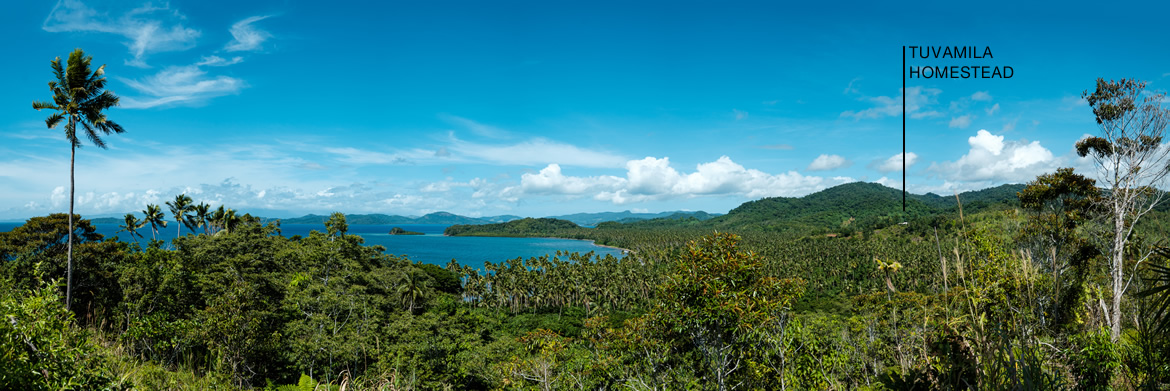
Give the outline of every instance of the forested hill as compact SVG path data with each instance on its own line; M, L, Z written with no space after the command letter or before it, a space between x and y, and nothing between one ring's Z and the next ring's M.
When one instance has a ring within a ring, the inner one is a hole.
M902 191L874 183L855 182L841 185L801 197L771 197L744 203L724 215L713 217L704 213L678 214L655 219L598 223L597 228L603 230L626 228L635 229L688 228L724 230L757 230L788 233L800 235L838 232L848 235L854 232L867 232L903 222L921 222L939 215L956 214L958 207L954 196L942 196L930 193L923 195L907 194L905 212L902 208ZM492 224L473 227L458 226L446 233L450 235L497 236L551 236L568 234L565 229L576 228L570 221L551 219L525 219L502 224ZM1017 192L1023 189L1024 185L1010 184L982 190L959 193L964 212L968 214L999 207L1010 207L1018 205Z
M551 218L526 218L502 223L475 225L452 225L444 231L444 235L457 236L505 236L526 237L547 235L561 230L581 228L576 224L570 221Z
M816 230L845 228L859 231L876 228L935 214L957 211L957 204L954 196L941 196L931 193L924 195L906 194L906 210L902 211L902 191L874 183L855 182L837 186L799 198L775 197L747 202L732 210L726 215L714 218L702 224L713 228L734 229L759 229L783 231L794 230ZM1009 184L982 190L960 193L959 198L963 203L964 212L973 213L994 207L1018 205L1017 192L1023 189L1025 185Z
M346 214L348 224L363 225L392 224L485 224L493 222L492 218L475 218L457 215L446 212L435 212L416 218L397 215L373 214ZM315 215L311 214L299 218L281 219L282 223L289 224L322 224L329 219L329 216ZM503 217L516 217L514 216L499 216Z
M691 217L701 220L707 220L720 214L712 214L702 211L693 212L687 211L674 211L655 213L638 213L627 210L620 212L579 213L557 216L547 216L551 218L563 220L567 220L582 226L593 226L605 222L631 222L645 220L662 218L675 219Z

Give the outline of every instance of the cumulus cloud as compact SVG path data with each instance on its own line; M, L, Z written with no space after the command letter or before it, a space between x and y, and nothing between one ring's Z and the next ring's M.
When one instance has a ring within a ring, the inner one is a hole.
M966 128L970 125L972 120L974 116L967 114L969 115L958 116L960 117L953 117L950 121L948 126L951 128L957 128L962 129Z
M884 173L896 171L901 171L903 167L903 153L899 153L886 159L873 162L870 167L875 169ZM905 154L905 165L907 169L916 163L919 156L913 152L909 152Z
M252 25L271 16L253 16L240 21L231 26L230 31L234 39L225 46L225 50L230 52L241 51L251 51L260 50L264 42L273 36L271 34Z
M974 101L990 101L992 98L990 94L986 91L980 91L973 93L969 98Z
M837 155L821 154L806 168L810 171L825 171L845 167L851 164L848 160L841 156Z
M156 52L185 50L194 46L196 39L201 35L200 31L183 26L182 21L187 19L176 10L170 9L168 5L156 7L149 3L141 7L122 12L100 12L77 0L62 0L57 3L43 23L42 28L49 32L97 32L119 35L129 40L125 43L134 57L125 62L130 66L147 67L145 59L149 53Z
M567 194L571 195L582 194L595 189L611 189L622 182L621 178L610 176L586 177L567 177L563 175L559 164L550 164L536 173L526 173L521 176L521 189L528 194Z
M753 169L748 169L724 156L715 161L698 164L692 173L682 173L671 166L669 158L648 157L626 162L626 177L606 176L579 177L565 175L558 164L550 164L538 173L522 175L520 186L504 188L500 193L508 197L517 197L521 195L551 195L584 196L592 194L592 199L619 204L624 204L681 197L686 198L705 196L734 195L756 198L770 196L791 196L807 194L834 184L848 182L852 179L842 177L827 179L820 177L802 175L794 171L772 175Z
M1058 163L1054 155L1037 141L1006 141L1003 135L995 135L985 130L979 130L976 135L968 139L970 150L956 161L932 164L928 170L945 179L957 181L984 181L1018 183L1033 179L1038 175L1055 170Z

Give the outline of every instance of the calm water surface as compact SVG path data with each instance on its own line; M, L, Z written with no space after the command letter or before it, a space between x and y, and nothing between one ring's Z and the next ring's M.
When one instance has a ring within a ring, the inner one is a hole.
M481 268L486 261L497 262L522 257L554 256L557 250L584 253L591 251L602 256L608 254L618 257L622 257L622 250L598 246L588 241L561 239L535 238L453 237L442 236L443 231L449 225L403 225L350 225L348 233L361 236L367 245L380 245L385 247L387 254L405 256L410 259L445 266L452 258L462 265ZM308 236L311 230L325 231L323 224L282 224L282 235L288 237L295 235ZM108 238L117 236L124 241L131 241L126 232L118 233L118 224L96 224L97 232ZM174 222L166 228L160 229L159 238L169 242L176 234ZM388 235L392 227L400 227L408 231L422 232L426 235ZM0 223L0 232L10 231L22 223ZM152 237L150 227L138 230L148 240ZM182 231L184 235L192 233L184 227Z

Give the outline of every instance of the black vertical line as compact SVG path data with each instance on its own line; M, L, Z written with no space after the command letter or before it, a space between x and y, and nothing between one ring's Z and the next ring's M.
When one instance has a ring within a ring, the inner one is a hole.
M906 210L906 131L906 54L905 56L906 46L903 46L903 66L901 72L903 76L902 85L902 98L903 113L902 118L903 122L902 137L903 177L902 179L903 191L902 204L904 213Z

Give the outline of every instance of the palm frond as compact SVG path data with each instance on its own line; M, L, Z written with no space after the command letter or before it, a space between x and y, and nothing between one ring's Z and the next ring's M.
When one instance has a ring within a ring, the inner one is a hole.
M96 132L93 126L90 125L89 121L77 121L80 122L85 131L87 138L96 146L103 149L109 149L105 143Z
M1148 319L1155 324L1155 330L1160 333L1170 332L1170 266L1152 264L1148 264L1149 271L1153 273L1153 277L1145 280L1150 284L1150 288L1138 293L1137 296L1143 298L1150 297L1154 297L1152 304L1152 319ZM1164 260L1170 260L1170 248L1164 247L1160 247L1154 250L1158 256Z
M51 129L60 123L60 121L64 119L64 115L59 112L51 114L49 117L47 117L45 121L48 128Z

